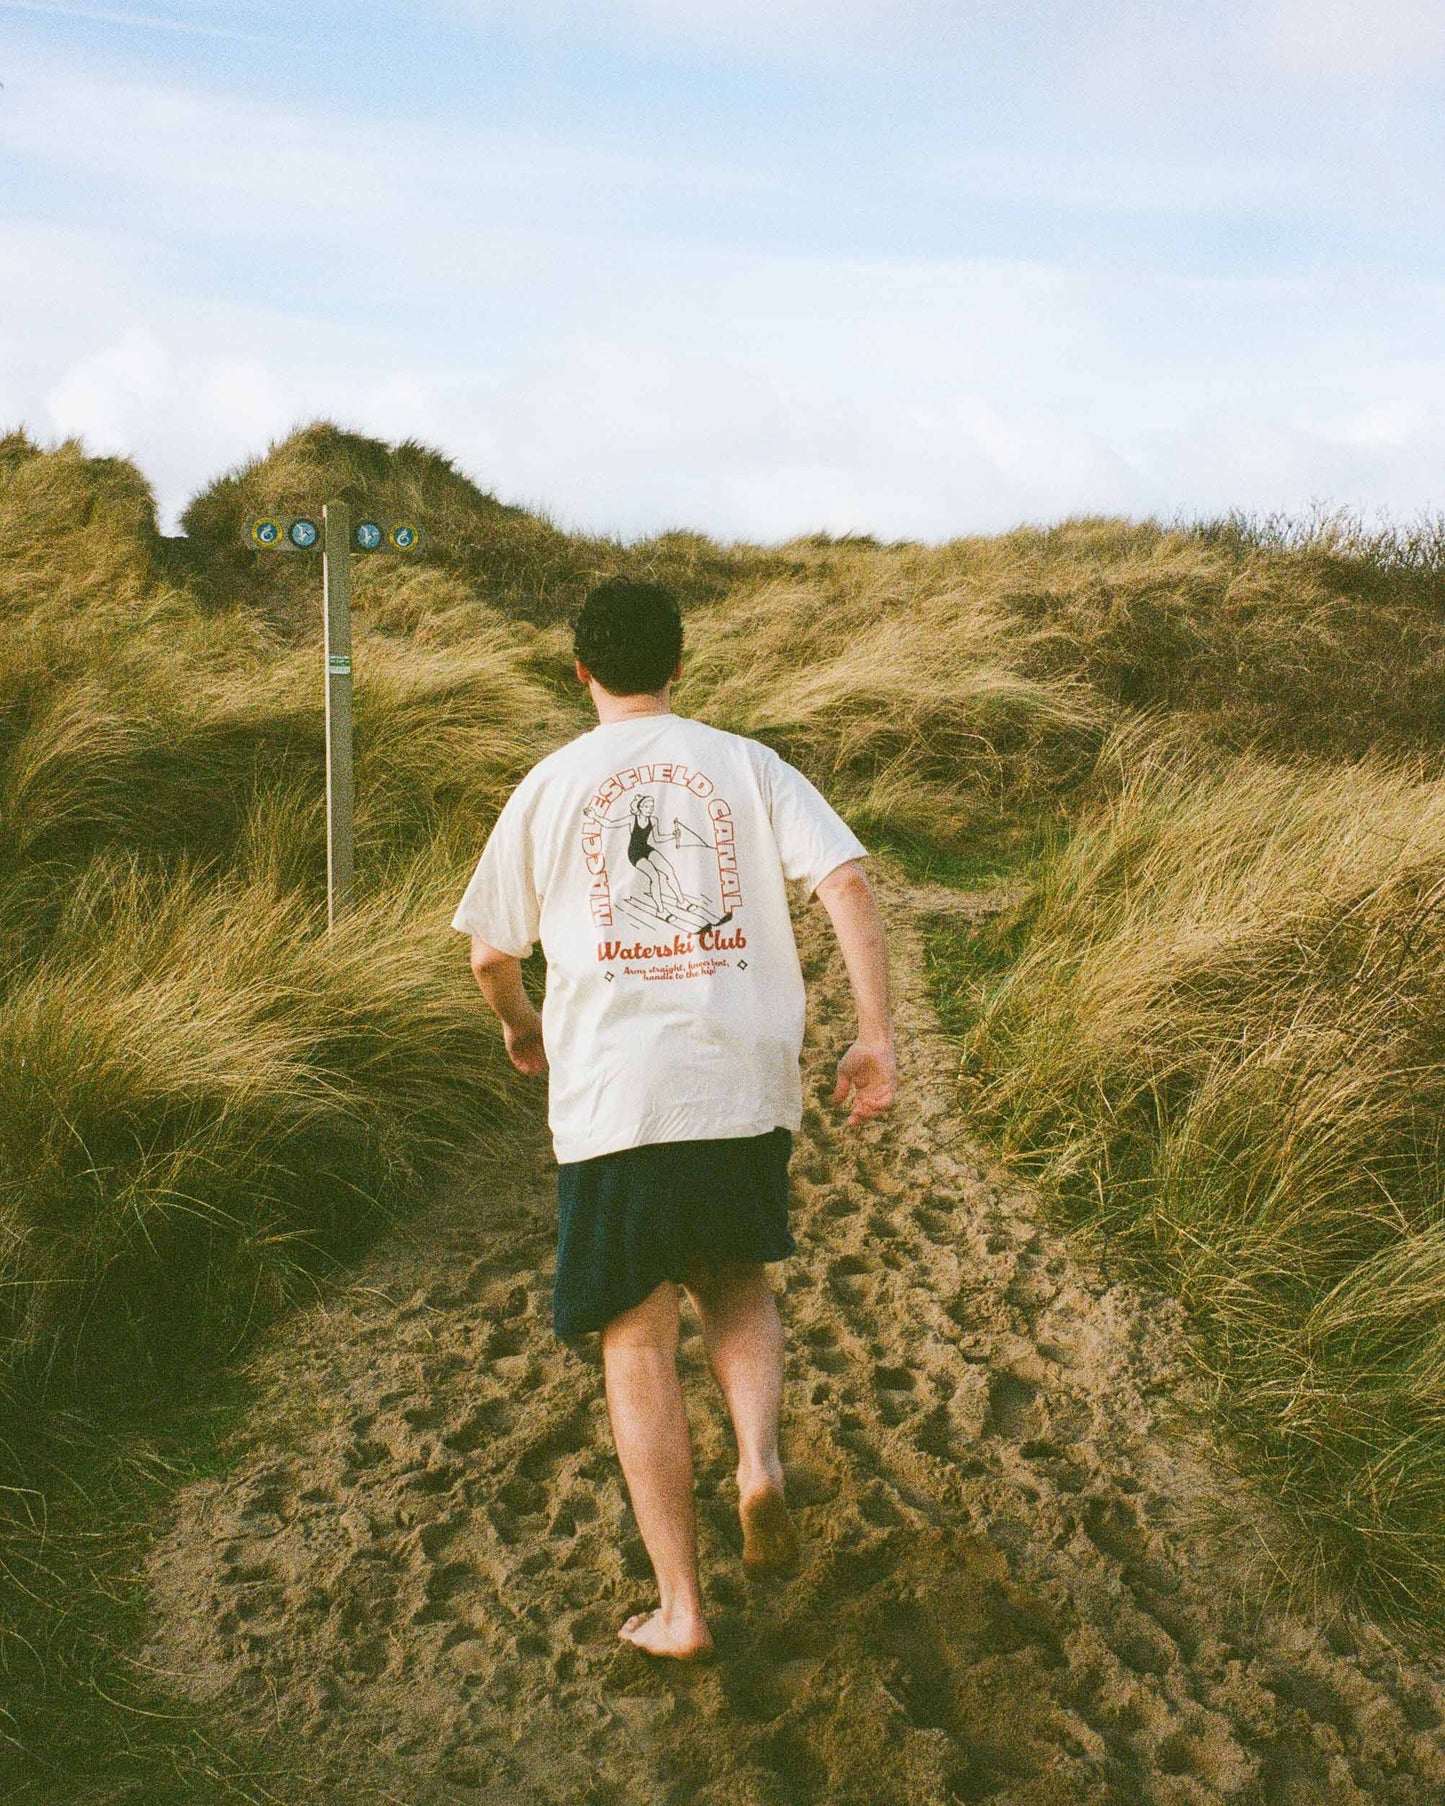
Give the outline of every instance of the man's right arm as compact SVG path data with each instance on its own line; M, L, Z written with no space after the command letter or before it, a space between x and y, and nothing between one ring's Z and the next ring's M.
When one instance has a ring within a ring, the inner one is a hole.
M852 1098L852 1110L846 1121L851 1125L867 1120L890 1108L896 1095L897 1073L893 1042L886 930L876 898L859 861L849 860L836 867L816 886L815 893L827 911L842 952L858 1014L858 1036L840 1060L833 1102L840 1105Z
M506 1050L514 1066L526 1074L537 1075L546 1070L547 1063L542 1038L540 1016L524 990L519 959L492 947L476 934L472 934L470 965L485 1000L502 1023Z

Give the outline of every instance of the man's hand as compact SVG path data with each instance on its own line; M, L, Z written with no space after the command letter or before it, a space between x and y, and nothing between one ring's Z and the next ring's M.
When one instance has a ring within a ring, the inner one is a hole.
M507 1023L503 1024L504 1042L511 1063L522 1073L535 1076L548 1070L542 1035L540 1015L534 1013L532 1019L517 1026Z
M852 1109L845 1126L855 1125L879 1115L891 1107L896 1094L897 1074L896 1062L891 1042L866 1042L860 1039L852 1043L839 1062L837 1081L832 1099L834 1105L843 1105L852 1095Z
M851 1092L852 1108L846 1124L855 1125L876 1116L891 1107L896 1093L897 1072L891 1024L889 966L884 923L871 887L857 859L837 865L816 887L816 894L828 912L842 952L858 1012L859 1034L840 1060L833 1104L845 1104Z

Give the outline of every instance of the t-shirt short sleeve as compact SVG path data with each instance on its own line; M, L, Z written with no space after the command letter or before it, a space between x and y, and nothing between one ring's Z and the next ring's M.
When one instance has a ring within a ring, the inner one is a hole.
M868 856L868 850L812 783L803 774L776 754L769 754L765 776L770 817L786 880L803 882L810 897L819 883L841 863Z
M450 925L458 931L478 936L497 951L522 959L528 956L539 935L540 901L535 883L533 853L525 794L519 789L511 794L498 817Z

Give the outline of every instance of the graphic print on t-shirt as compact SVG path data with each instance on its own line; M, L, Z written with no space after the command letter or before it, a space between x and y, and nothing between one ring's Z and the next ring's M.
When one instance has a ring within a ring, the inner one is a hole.
M670 826L658 812L658 797L649 791L635 793L628 802L628 817L597 817L602 828L627 827L626 857L633 870L632 884L615 898L616 907L639 928L666 925L698 931L719 926L731 919L731 909L718 914L718 899L700 885L696 893L684 887L695 876L685 855L697 849L711 855L714 846L681 814L673 814Z
M631 944L605 935L598 943L598 960L674 958L747 945L740 929L728 937L717 932L732 921L742 901L732 809L705 773L679 763L655 762L613 772L601 783L583 811L582 850L590 878L588 897L594 926L601 930L634 929L647 938ZM711 960L709 971L728 962Z

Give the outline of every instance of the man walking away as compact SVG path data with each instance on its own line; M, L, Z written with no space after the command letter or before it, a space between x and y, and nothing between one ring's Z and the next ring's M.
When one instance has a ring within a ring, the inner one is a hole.
M765 745L672 712L671 687L682 676L682 623L673 597L656 585L613 579L590 592L575 625L575 672L596 706L599 724L537 763L504 804L452 923L471 937L471 966L520 1072L549 1075L549 1120L558 1166L559 1230L552 1326L563 1340L600 1332L607 1404L619 1459L660 1592L658 1608L628 1617L618 1636L653 1655L693 1660L712 1650L699 1587L692 1451L677 1365L679 1287L691 1301L736 1434L744 1567L752 1576L790 1568L798 1555L777 1444L783 1368L783 1326L764 1267L797 1251L788 1223L788 1161L803 1109L800 1069L805 997L785 884L795 880L824 903L840 944L858 1013L858 1034L839 1062L833 1099L856 1125L891 1107L896 1086L885 933L855 834L802 774ZM546 994L540 1017L523 990L520 963L539 939L547 960Z

